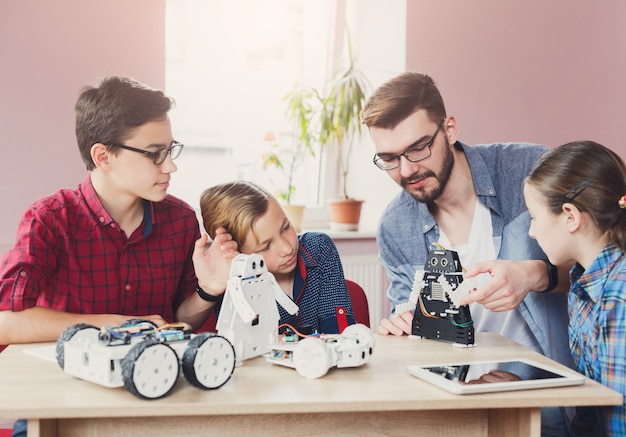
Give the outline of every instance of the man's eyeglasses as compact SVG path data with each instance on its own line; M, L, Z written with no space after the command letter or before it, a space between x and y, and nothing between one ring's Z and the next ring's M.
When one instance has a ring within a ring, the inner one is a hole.
M440 122L440 124L430 140L427 143L419 145L412 145L402 153L398 154L374 154L373 163L379 168L383 170L391 170L399 167L401 157L405 157L409 162L418 162L431 156L431 147L443 125L445 119Z
M143 154L148 157L150 157L155 165L159 165L163 163L167 157L168 154L172 154L171 155L172 160L178 158L182 152L184 144L174 141L169 148L163 148L159 150L154 152L146 150L120 144L112 144L112 146L118 147L127 150Z

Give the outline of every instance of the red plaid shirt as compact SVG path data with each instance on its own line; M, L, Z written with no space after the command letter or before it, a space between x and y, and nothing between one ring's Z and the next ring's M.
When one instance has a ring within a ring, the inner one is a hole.
M140 315L158 314L168 321L174 321L175 310L185 297L195 291L197 283L191 257L195 241L200 237L199 226L194 210L187 204L169 195L159 203L145 202L144 221L128 239L103 206L92 185L91 178L87 177L76 190L64 189L37 201L25 212L19 225L15 245L5 254L0 263L0 310L18 311L36 306L41 306L74 313L92 313Z

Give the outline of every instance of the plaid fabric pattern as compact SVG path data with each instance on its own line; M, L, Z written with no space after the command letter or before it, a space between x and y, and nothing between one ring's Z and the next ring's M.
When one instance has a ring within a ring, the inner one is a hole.
M76 190L61 190L34 203L24 214L19 224L15 246L6 253L0 263L0 310L18 311L36 306L47 307L68 312L142 315L159 314L169 321L174 321L175 310L185 297L195 291L197 283L191 257L195 241L200 237L198 220L192 208L181 200L171 196L158 203L145 202L144 223L130 236L126 237L101 203L88 176Z
M569 324L570 346L578 371L624 395L626 394L626 256L615 244L608 244L584 273L581 266L577 264L570 273L572 285L569 296L569 310L570 320ZM620 406L601 408L602 421L609 435L626 435L626 402Z

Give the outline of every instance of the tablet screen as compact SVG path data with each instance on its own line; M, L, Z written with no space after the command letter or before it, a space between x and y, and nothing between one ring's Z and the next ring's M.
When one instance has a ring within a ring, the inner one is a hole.
M406 370L413 375L456 394L482 393L489 392L572 385L584 383L584 377L578 373L524 359L506 361L481 361L462 363L427 365L417 365L407 366Z
M424 367L425 370L449 380L464 383L474 384L479 383L509 382L553 378L564 378L564 375L553 372L522 361L511 361L509 362L490 362L440 366Z

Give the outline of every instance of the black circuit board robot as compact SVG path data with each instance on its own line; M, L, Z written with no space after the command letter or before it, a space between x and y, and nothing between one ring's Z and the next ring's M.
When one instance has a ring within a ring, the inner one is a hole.
M474 287L474 280L465 281L462 267L456 251L439 249L433 249L429 252L424 271L416 272L411 300L415 302L414 318L412 324L412 335L423 338L448 341L460 346L474 346L474 328L469 306L465 305L458 305L459 300Z

